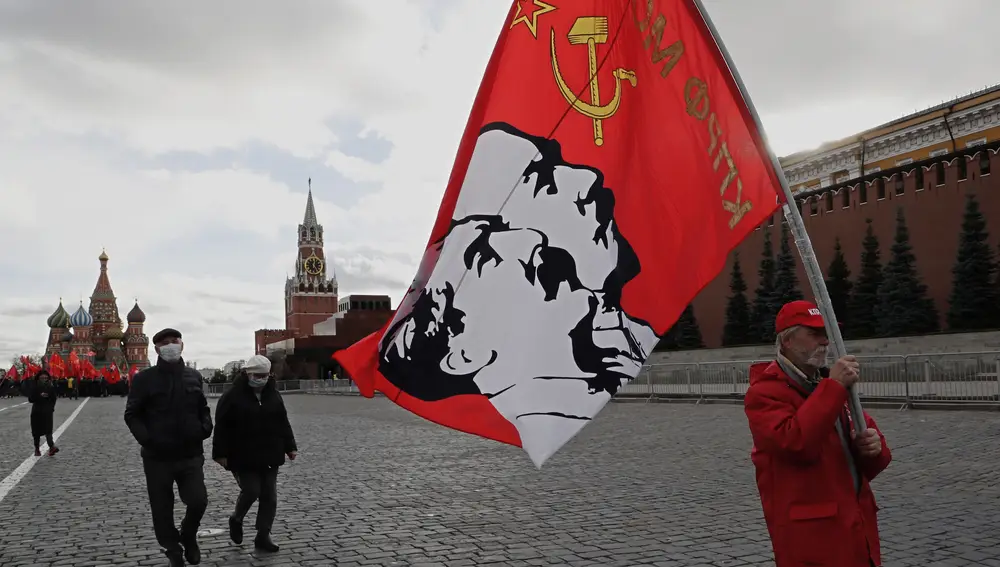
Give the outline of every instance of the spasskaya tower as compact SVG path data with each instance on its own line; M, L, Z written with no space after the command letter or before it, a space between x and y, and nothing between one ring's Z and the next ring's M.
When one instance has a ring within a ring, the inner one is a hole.
M285 293L285 303L286 329L290 338L312 335L314 324L326 320L338 310L338 286L333 267L327 264L323 248L323 227L318 223L311 189L311 178L303 223L299 225L297 235L298 247L295 265L295 275L286 280Z

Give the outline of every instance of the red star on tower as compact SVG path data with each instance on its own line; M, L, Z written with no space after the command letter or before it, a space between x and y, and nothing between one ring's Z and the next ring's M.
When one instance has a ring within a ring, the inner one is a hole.
M537 38L537 19L542 15L553 11L557 8L540 0L518 0L517 8L512 22L510 28L522 22L526 25L533 37Z

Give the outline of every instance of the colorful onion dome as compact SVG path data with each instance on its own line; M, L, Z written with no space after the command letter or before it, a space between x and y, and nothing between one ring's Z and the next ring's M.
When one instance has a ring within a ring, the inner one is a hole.
M144 313L138 305L137 300L134 306L127 315L127 323L145 323L146 317Z
M65 310L60 299L59 306L47 320L47 324L50 329L63 328L69 324L70 316Z
M104 334L104 338L111 340L111 339L120 340L123 338L124 334L121 329L116 327L112 326Z
M89 327L93 325L93 318L83 306L82 300L80 306L70 318L70 325L75 328L82 327Z

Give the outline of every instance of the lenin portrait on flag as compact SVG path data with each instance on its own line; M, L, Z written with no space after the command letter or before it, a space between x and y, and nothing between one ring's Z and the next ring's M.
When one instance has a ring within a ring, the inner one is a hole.
M528 135L503 122L482 127L446 236L431 245L415 280L379 346L379 373L409 396L431 402L462 394L481 394L524 435L526 429L559 428L560 421L573 430L597 412L641 367L658 338L649 325L631 317L621 309L622 289L641 270L639 260L615 224L615 198L598 169L564 162L558 141Z

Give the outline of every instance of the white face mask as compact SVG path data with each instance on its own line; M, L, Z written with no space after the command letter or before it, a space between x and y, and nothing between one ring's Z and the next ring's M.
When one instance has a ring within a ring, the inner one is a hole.
M172 343L161 346L159 349L159 357L170 363L178 361L181 357L182 345L178 343Z

